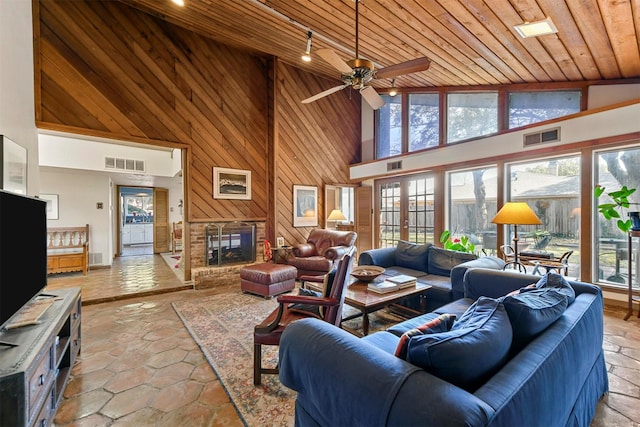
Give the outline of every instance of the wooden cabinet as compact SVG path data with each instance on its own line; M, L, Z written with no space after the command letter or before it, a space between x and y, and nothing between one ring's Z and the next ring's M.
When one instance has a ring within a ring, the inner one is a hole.
M70 288L45 294L54 299L52 304L39 319L39 323L0 331L0 426L44 426L53 425L53 418L61 400L73 366L81 346L81 299L80 288Z
M153 223L139 223L137 224L125 224L123 227L122 236L122 240L123 244L127 245L132 244L144 244L153 242Z

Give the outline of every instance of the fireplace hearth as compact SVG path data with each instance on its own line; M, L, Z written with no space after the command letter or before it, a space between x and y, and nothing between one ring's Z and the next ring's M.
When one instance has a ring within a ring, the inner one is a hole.
M256 225L252 223L240 222L231 222L220 224L210 224L206 227L205 234L206 244L205 263L209 266L226 266L236 264L243 264L255 262L256 258Z

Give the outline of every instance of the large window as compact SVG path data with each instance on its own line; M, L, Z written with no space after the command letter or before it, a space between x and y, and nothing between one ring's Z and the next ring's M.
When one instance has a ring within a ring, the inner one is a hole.
M378 119L376 149L376 158L384 158L400 154L402 153L402 97L399 95L393 97L386 95L381 95L386 104L378 110Z
M492 134L498 132L498 116L497 112L498 102L498 92L487 92L485 93L449 93L447 96L447 142L449 143Z
M512 164L508 166L509 185L508 200L518 202L526 202L541 221L541 225L518 225L519 248L519 252L529 252L551 254L557 259L567 252L573 251L569 258L569 277L579 277L580 191L580 157L570 157L554 158L525 163ZM508 242L503 242L511 245L512 234L508 234ZM509 233L513 233L513 226L510 227Z
M581 110L581 90L573 91L553 91L531 92L513 92L509 93L509 103L508 107L509 121L509 129L514 128L576 113Z
M594 265L598 269L592 273L599 281L610 285L628 287L628 250L632 250L632 274L634 288L638 288L640 268L638 257L640 253L637 243L632 248L628 248L628 239L626 234L619 230L616 224L617 220L606 220L597 210L597 204L612 203L612 201L606 193L619 190L624 184L630 188L640 189L640 147L632 149L601 152L596 154L594 175L595 183L605 187L605 193L595 202L593 215L595 226L595 236L598 242ZM620 219L627 220L629 210L640 211L640 190L630 196L630 209L624 209Z
M409 94L409 146L408 151L411 152L429 147L438 146L440 134L439 129L440 122L439 117L440 108L439 103L439 94L436 93L432 94Z
M454 238L466 235L476 247L476 251L482 251L487 254L495 255L497 248L497 240L496 225L490 222L496 213L496 195L497 185L496 181L497 169L493 167L448 173L449 202L448 219L448 228Z

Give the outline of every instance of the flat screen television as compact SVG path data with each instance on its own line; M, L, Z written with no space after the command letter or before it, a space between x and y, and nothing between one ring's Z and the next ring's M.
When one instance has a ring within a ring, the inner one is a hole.
M2 325L22 307L34 297L41 293L47 283L47 245L46 202L39 199L0 190L0 325Z

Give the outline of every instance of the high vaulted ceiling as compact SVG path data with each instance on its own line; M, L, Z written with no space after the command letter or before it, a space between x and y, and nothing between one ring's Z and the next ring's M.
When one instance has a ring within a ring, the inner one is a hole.
M631 78L640 78L640 3L636 0L361 0L359 7L359 56L373 61L378 69L424 56L431 60L431 67L426 71L398 77L395 85L401 87L462 86L576 81ZM345 61L355 58L355 2L350 0L184 0L185 7L178 7L169 0L120 0L125 3L226 44L275 56L301 68L339 81L339 72L313 53L320 48L331 48ZM535 38L521 39L512 27L523 22L541 20L549 16L558 28L559 33ZM300 58L306 47L307 29L313 32L312 63L304 63ZM390 87L390 79L377 79L371 84L377 88Z

